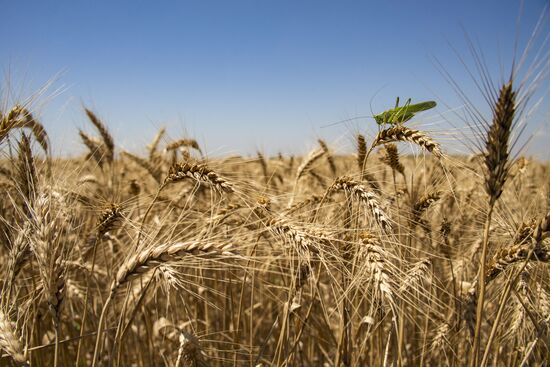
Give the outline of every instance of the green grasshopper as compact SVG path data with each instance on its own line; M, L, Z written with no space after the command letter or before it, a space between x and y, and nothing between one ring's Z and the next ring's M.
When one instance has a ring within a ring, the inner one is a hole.
M433 108L437 105L435 101L429 101L413 104L412 105L410 97L403 106L399 106L399 97L397 97L395 107L373 116L378 125L389 124L398 124L406 122L413 118L416 113L428 110Z

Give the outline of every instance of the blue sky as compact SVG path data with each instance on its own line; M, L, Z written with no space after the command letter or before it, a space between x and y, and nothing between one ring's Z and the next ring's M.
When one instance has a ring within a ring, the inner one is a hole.
M426 116L427 128L445 134L448 108L459 108L462 104L433 63L436 57L466 93L475 94L475 86L454 51L468 60L469 52L464 30L482 49L490 70L496 76L501 76L499 62L509 71L520 2L507 0L473 1L262 1L0 1L2 12L0 27L0 66L4 74L3 93L14 98L27 97L52 80L51 86L36 100L35 106L52 139L54 153L73 153L81 151L76 128L88 127L81 105L91 107L109 126L120 148L139 152L161 126L166 126L171 138L194 136L213 154L252 153L259 149L269 154L279 152L302 153L312 147L317 137L323 137L343 151L351 144L353 133L373 125L368 119L325 127L330 123L383 110L391 106L397 95L415 100L434 99L440 103L437 111ZM539 18L546 0L525 1L519 29L520 45L524 45ZM550 138L548 126L537 132L530 151L549 159L550 155L542 142ZM550 120L550 104L545 99L531 120L530 133L537 122ZM457 140L446 135L445 146L456 144ZM545 19L542 34L550 33L549 21ZM539 90L547 93L550 85L546 80Z

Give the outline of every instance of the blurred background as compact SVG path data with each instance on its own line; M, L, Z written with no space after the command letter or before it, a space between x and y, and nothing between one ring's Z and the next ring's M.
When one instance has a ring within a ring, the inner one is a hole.
M254 154L258 150L267 155L279 153L304 154L321 137L332 143L339 154L352 151L353 133L374 131L376 125L370 116L393 106L398 95L403 101L410 97L415 101L437 100L438 109L419 115L415 126L437 135L447 151L469 153L472 143L463 144L471 133L464 120L464 104L445 77L447 72L475 107L488 114L487 105L474 81L479 79L472 56L470 41L482 52L489 74L497 81L509 75L515 55L519 59L539 22L538 35L520 73L520 80L537 60L548 63L549 46L545 39L550 33L548 15L541 17L548 2L543 0L518 1L500 0L475 1L206 1L1 1L0 54L2 109L16 101L31 100L33 109L48 130L55 155L75 155L84 151L77 134L78 127L90 130L82 106L92 109L111 129L119 148L140 153L161 126L165 126L171 138L195 137L211 156L230 154ZM529 105L539 105L528 117L524 138L530 138L525 153L550 160L549 138L550 104L545 97L550 85L547 78L541 82Z

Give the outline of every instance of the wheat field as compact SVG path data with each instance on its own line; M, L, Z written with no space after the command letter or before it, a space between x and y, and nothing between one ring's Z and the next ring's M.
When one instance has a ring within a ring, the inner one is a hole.
M0 141L2 149L0 215L1 267L0 342L2 366L516 366L545 366L549 355L550 297L550 163L513 154L514 135L523 100L512 78L494 91L490 112L476 131L478 152L469 156L447 154L446 147L426 132L403 123L382 124L375 134L355 134L355 154L335 154L331 143L320 140L310 153L300 157L291 155L210 158L192 137L171 140L162 128L141 155L121 150L111 136L108 126L89 109L84 110L95 133L78 133L88 153L80 158L51 158L48 134L28 106L16 104L1 110Z

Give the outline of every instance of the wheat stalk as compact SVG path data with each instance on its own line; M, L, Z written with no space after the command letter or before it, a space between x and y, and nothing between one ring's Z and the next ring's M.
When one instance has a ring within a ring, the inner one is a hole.
M38 197L34 204L34 211L35 231L31 240L31 248L36 258L45 297L55 324L58 325L60 321L59 317L61 302L63 298L64 284L64 275L66 268L64 264L64 258L66 254L64 241L62 237L67 230L62 213L54 213L51 198L47 195L42 194Z
M166 145L165 150L168 151L172 151L181 147L190 147L196 150L200 153L202 153L202 152L198 143L195 139L180 139Z
M423 148L438 158L442 158L442 155L439 144L427 135L418 130L412 129L402 125L398 125L393 127L379 131L375 137L370 149L369 152L373 150L377 146L384 144L395 142L404 141L411 142Z
M360 134L357 134L356 138L357 144L357 162L360 172L363 172L364 168L364 166L367 154L367 148L366 141L364 136Z
M87 135L83 131L79 130L79 134L83 143L87 147L89 151L88 158L93 158L100 167L102 167L104 162L105 162L105 158L107 154L105 150L105 146L98 140Z
M147 147L147 148L149 152L149 161L153 161L156 157L159 144L162 138L165 134L167 130L163 127L159 129L159 130L151 142Z
M326 194L329 195L334 192L339 191L343 191L358 199L358 200L366 205L369 209L382 229L387 232L391 231L392 227L390 220L381 207L375 194L369 191L362 185L348 176L343 176L336 179L332 185L327 189Z
M114 141L107 128L99 118L89 109L85 108L85 112L91 122L97 129L102 139L103 145L105 148L105 152L104 156L105 160L109 163L113 162L114 158L114 152L115 146Z
M6 312L0 309L0 348L6 352L17 366L28 366L26 349L17 331L17 327L16 323L12 322Z
M184 163L178 163L172 166L171 167L167 176L164 181L164 185L171 183L178 182L187 178L190 178L198 182L207 183L220 192L230 193L234 192L234 187L230 182L220 176L209 168L204 164L199 164L186 162Z
M504 84L500 90L498 98L492 107L493 111L493 118L491 124L488 128L487 134L484 138L485 144L485 151L484 151L486 174L485 175L485 190L489 196L489 210L486 219L482 245L482 252L480 260L479 275L480 279L479 284L479 293L477 302L476 319L476 324L474 336L474 343L471 356L471 367L477 366L480 346L481 328L485 296L486 276L486 266L487 250L489 238L489 232L494 206L497 199L501 196L504 184L506 180L509 166L509 141L515 115L516 107L516 93L513 88L512 79L508 83Z
M193 335L182 330L180 330L178 353L177 358L175 363L175 367L204 367L208 366L204 359L202 350L198 339Z
M11 288L15 280L15 279L21 270L31 254L30 249L30 241L31 227L30 222L26 221L22 229L18 231L17 235L14 240L10 249L8 260L8 277L7 283Z
M159 184L161 180L162 173L159 167L154 166L151 162L145 159L128 152L122 151L122 155L128 158L135 163L146 170Z
M404 167L399 160L399 156L398 149L396 145L392 143L388 143L384 145L384 151L385 155L381 158L382 162L388 165L391 169L400 173L404 176Z
M304 174L306 172L310 169L315 162L325 155L325 151L321 150L315 150L309 153L309 155L305 158L297 169L295 178L295 182L296 184L299 180Z
M289 243L295 245L299 254L319 253L319 243L327 243L328 239L327 235L318 231L310 231L299 228L287 220L280 218L271 218L266 221L266 225L274 234L279 235L288 240Z
M18 154L16 174L15 181L21 191L25 200L29 203L33 201L38 185L38 178L31 148L30 141L27 136L23 133L18 145L19 149Z
M502 249L497 252L489 265L486 273L485 282L489 283L510 266L519 262L527 260L535 261L543 263L550 262L550 248L540 246L533 249L530 245L516 245L509 248Z
M323 152L324 152L332 174L336 175L337 172L337 168L335 163L334 158L330 152L330 150L328 146L324 140L320 139L318 139L319 144Z
M422 214L435 203L440 199L441 195L437 190L433 192L429 192L425 194L417 200L412 209L414 214L415 218L419 219Z
M234 257L236 255L231 251L233 247L231 244L222 244L210 242L192 241L188 242L182 242L168 243L156 246L143 250L127 259L120 267L111 286L111 294L114 294L119 287L129 281L138 277L142 274L161 264L178 261L185 256L207 254L230 256Z
M497 200L500 196L509 171L509 142L516 109L516 93L513 89L512 81L503 85L499 93L499 97L494 106L493 111L493 121L488 130L485 140L485 150L484 155L486 172L485 181L485 189L490 198L491 203Z
M16 104L6 115L5 113L0 120L0 143L6 138L10 131L14 129L29 128L44 151L48 151L48 137L44 128L39 122L35 120L33 116L26 108Z

